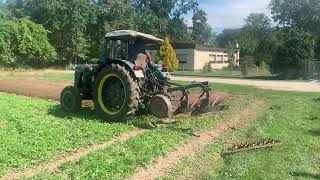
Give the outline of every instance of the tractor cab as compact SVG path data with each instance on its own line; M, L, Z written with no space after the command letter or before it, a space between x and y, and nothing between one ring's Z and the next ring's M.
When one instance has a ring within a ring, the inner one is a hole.
M155 37L151 35L130 30L120 30L112 32L106 34L102 50L102 55L100 61L110 60L114 59L118 60L127 61L135 64L136 63L145 60L150 60L150 56L148 55L146 46L150 44L162 44L163 40Z

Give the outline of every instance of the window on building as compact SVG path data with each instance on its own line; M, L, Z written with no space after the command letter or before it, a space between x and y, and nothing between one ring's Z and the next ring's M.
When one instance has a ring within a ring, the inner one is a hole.
M223 56L222 55L218 55L217 58L217 62L218 64L222 64L223 62Z
M209 62L212 63L216 63L216 55L214 54L209 54Z
M181 71L185 71L187 66L188 60L188 55L186 54L177 54L177 57L179 61L179 70Z
M177 58L178 58L180 64L187 64L188 62L188 55L186 54L177 54Z

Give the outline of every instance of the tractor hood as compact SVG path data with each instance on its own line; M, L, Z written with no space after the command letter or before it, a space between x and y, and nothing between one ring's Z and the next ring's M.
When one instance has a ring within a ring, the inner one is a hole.
M137 38L141 38L148 42L149 43L155 42L161 44L164 42L163 40L156 37L152 35L139 32L131 30L118 30L106 34L106 38L115 39L124 39Z

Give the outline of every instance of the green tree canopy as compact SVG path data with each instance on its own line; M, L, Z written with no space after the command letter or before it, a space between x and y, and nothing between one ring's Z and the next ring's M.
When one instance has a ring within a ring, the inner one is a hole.
M278 49L276 53L276 58L273 59L272 64L272 70L277 73L281 73L285 74L290 69L294 69L300 71L302 71L307 60L313 60L314 54L314 50L315 42L312 34L300 29L291 28L287 28L282 30L280 34L280 38L281 42Z
M217 46L223 48L227 48L228 44L231 42L238 42L240 39L242 35L242 29L238 28L240 29L225 29L221 32L223 33L218 34L216 40Z
M197 9L194 12L192 19L193 26L192 31L192 36L195 42L202 45L214 46L215 35L212 31L212 27L208 24L207 20L207 16L206 12L200 9L201 10Z
M320 0L272 0L270 4L272 14L275 21L279 23L280 27L286 26L287 27L298 28L310 32L315 36L317 43L315 49L316 57L320 59Z
M189 28L185 22L184 16L198 8L198 3L194 0L159 0L155 1L147 0L57 0L53 1L49 0L7 0L6 5L13 15L17 18L28 16L35 22L42 25L51 32L48 36L50 41L57 50L59 62L63 64L71 62L78 63L87 61L91 58L95 58L99 57L101 41L106 33L114 30L125 29L132 29L155 35L161 38L169 36L175 41L180 42L189 42L193 41ZM210 26L206 26L207 33Z
M0 60L1 64L5 66L9 66L26 65L36 67L40 67L54 61L56 57L56 53L53 47L49 42L47 37L48 31L41 25L35 23L26 18L22 18L21 20L0 19L1 26L0 27Z

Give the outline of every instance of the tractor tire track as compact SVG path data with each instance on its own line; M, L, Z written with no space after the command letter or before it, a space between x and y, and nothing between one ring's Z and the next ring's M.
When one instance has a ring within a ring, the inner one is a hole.
M144 133L150 130L145 130L139 129L129 132L125 133L111 140L101 144L95 145L85 149L82 149L74 153L73 153L59 157L56 158L50 162L42 164L38 166L33 168L29 168L19 172L13 172L3 176L4 177L0 177L1 180L13 180L32 177L37 174L43 171L53 171L62 165L68 162L73 161L78 161L83 157L89 154L106 148L116 142L126 141L127 140Z
M137 180L144 179L148 180L151 179L155 179L158 177L164 176L168 174L172 168L178 165L187 157L194 157L197 153L202 152L207 145L214 140L224 135L234 127L240 123L246 123L250 122L256 113L257 109L262 108L265 103L262 101L256 101L246 107L244 111L236 115L226 122L223 122L219 124L213 129L211 131L199 133L199 138L194 138L191 142L184 146L182 146L177 149L169 154L168 156L159 158L156 163L144 169L137 172L132 176L127 178Z

